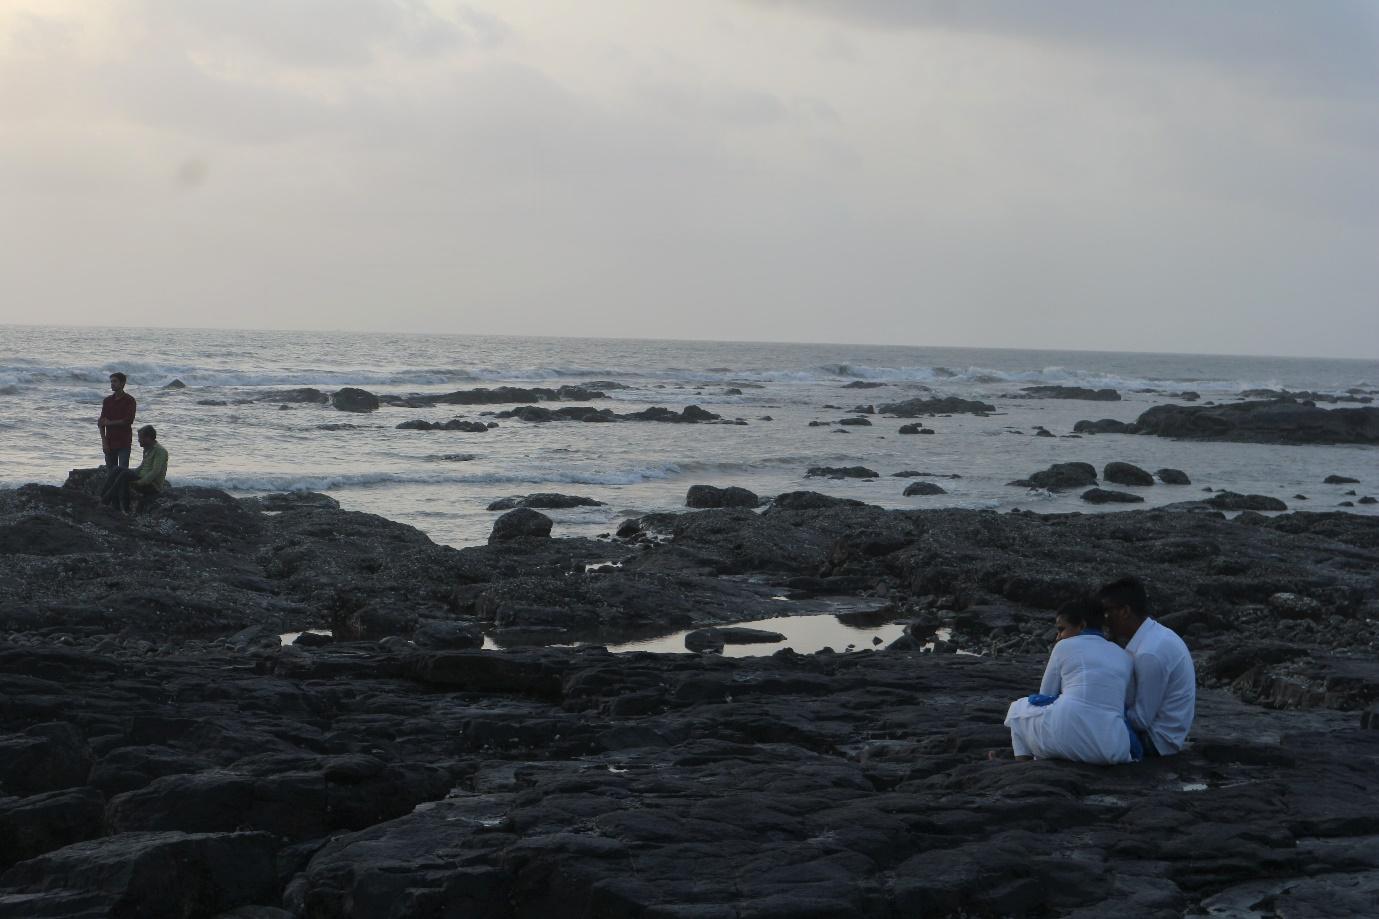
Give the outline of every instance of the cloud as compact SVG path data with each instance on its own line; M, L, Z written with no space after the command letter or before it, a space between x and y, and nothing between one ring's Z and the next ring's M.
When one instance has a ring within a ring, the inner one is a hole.
M1155 0L1151 2L1107 2L1103 0L838 0L746 0L787 13L805 12L878 29L926 29L985 34L1016 40L1087 47L1115 54L1143 54L1222 69L1278 87L1305 92L1371 93L1379 79L1379 6L1368 0L1329 0L1320 4L1288 0Z

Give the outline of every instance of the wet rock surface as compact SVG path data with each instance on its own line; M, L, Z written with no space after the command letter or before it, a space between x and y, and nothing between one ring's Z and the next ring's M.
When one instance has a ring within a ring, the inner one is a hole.
M15 547L42 541L43 555L7 550L0 595L0 916L114 915L330 917L493 916L1173 916L1268 903L1266 917L1365 911L1379 885L1379 732L1365 727L1379 699L1379 520L1340 513L1224 514L1162 511L1043 515L945 509L895 511L840 502L650 515L637 522L638 540L532 539L455 551L381 518L310 504L268 512L209 489L173 489L149 518L106 516L76 478L72 487L0 491L0 529ZM1002 718L1009 700L1038 688L1057 604L1122 571L1146 579L1154 611L1192 647L1203 687L1190 746L1181 756L1112 768L1010 760ZM781 612L784 585L860 595L874 616L907 623L908 650L756 656L612 654L598 647L478 650L478 628L564 627L566 636L606 641L630 628L710 626L726 644L733 623ZM382 640L281 647L273 629L315 626L337 614L395 626Z
M1151 408L1139 416L1136 423L1140 433L1186 439L1271 443L1346 443L1379 444L1379 408L1373 407L1324 409L1289 397L1264 401L1252 401L1226 405L1204 406L1163 405Z
M1090 401L1121 401L1121 394L1113 388L1105 388L1095 389L1084 387L1057 385L1037 385L1022 388L1021 392L1030 398L1075 400Z

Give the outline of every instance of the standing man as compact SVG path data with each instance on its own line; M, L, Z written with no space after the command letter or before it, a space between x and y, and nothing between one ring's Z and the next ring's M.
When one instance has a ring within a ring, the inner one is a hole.
M1182 750L1195 715L1196 682L1194 665L1188 648L1177 633L1150 618L1144 585L1134 577L1124 577L1101 586L1097 596L1106 612L1106 622L1112 637L1132 656L1134 675L1134 700L1126 714L1140 738L1147 756L1173 755Z
M138 439L143 452L142 461L138 469L116 468L102 491L101 499L103 504L113 504L126 513L130 510L130 490L146 495L156 493L165 485L169 455L167 449L157 442L156 429L150 424L139 429Z
M136 414L136 400L124 391L127 379L125 374L117 371L110 374L109 383L112 394L103 400L101 414L98 420L107 471L106 486L110 484L116 469L127 469L132 446L133 424Z

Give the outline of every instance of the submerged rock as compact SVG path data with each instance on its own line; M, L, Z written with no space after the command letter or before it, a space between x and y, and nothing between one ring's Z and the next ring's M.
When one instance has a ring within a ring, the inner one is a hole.
M877 405L877 413L899 417L916 417L933 415L966 413L983 414L995 412L995 406L982 402L951 397L941 398L917 398L895 403Z
M1037 385L1022 387L1022 392L1033 398L1097 401L1121 401L1121 394L1114 389L1109 388L1093 389L1084 387L1057 385Z
M1273 497L1254 494L1241 494L1229 491L1221 491L1214 494L1207 502L1213 507L1221 510L1260 511L1287 511L1287 505L1279 499Z
M551 519L535 510L523 506L506 512L496 520L489 538L489 544L520 539L547 538L551 535L552 524Z
M1155 478L1148 472L1132 464L1123 462L1112 462L1105 465L1102 476L1105 481L1116 484L1140 486L1152 486Z
M911 482L904 490L902 496L922 496L946 494L948 493L945 489L935 483L922 481Z
M1027 479L1014 481L1008 484L1031 488L1043 488L1051 490L1061 490L1095 485L1097 481L1096 470L1092 465L1080 462L1055 463L1044 470L1033 474Z
M588 497L568 495L556 493L536 493L523 496L510 496L493 501L486 508L491 511L517 508L564 509L579 507L588 507L605 506L605 503Z
M365 390L351 387L345 387L335 392L331 397L331 401L336 410L358 413L366 413L377 411L381 405L377 396Z
M858 466L850 467L810 467L806 473L806 477L824 477L837 479L850 478L870 479L879 477L879 473L866 467Z
M1099 488L1093 488L1086 491L1080 496L1083 501L1094 504L1119 503L1143 503L1144 499L1142 496L1124 492Z
M1170 468L1162 468L1157 470L1156 474L1160 481L1169 485L1190 485L1192 480L1181 470Z
M1084 434L1105 434L1109 433L1124 434L1134 434L1139 432L1139 424L1123 422L1113 419L1101 419L1096 421L1084 420L1076 422L1073 429L1075 433Z
M1136 422L1143 433L1173 438L1272 443L1379 443L1379 407L1323 409L1309 403L1286 399L1276 399L1215 406L1186 406L1172 405L1154 406L1141 415Z
M730 486L721 488L708 485L694 485L689 488L686 497L686 506L693 508L712 508L735 507L756 508L760 503L759 496L747 489L735 486Z

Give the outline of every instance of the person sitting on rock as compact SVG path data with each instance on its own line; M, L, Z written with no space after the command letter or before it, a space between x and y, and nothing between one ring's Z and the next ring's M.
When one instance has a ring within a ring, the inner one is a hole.
M149 496L157 493L165 484L169 455L167 449L157 442L156 429L151 425L146 425L138 430L138 441L143 451L142 461L137 469L118 469L102 490L101 501L107 505L117 505L124 512L130 512L130 491Z
M1182 751L1195 714L1196 682L1195 669L1188 647L1175 632L1149 617L1147 595L1143 584L1134 577L1124 577L1102 586L1096 595L1106 613L1106 619L1112 638L1128 652L1133 660L1134 678L1133 702L1128 708L1128 717L1139 736L1147 756L1172 755Z
M1015 759L1048 758L1098 764L1125 763L1137 758L1133 734L1124 716L1130 698L1133 664L1127 652L1102 636L1103 606L1089 597L1063 605L1056 614L1057 637L1038 694L1012 702L1004 724L1010 728Z

